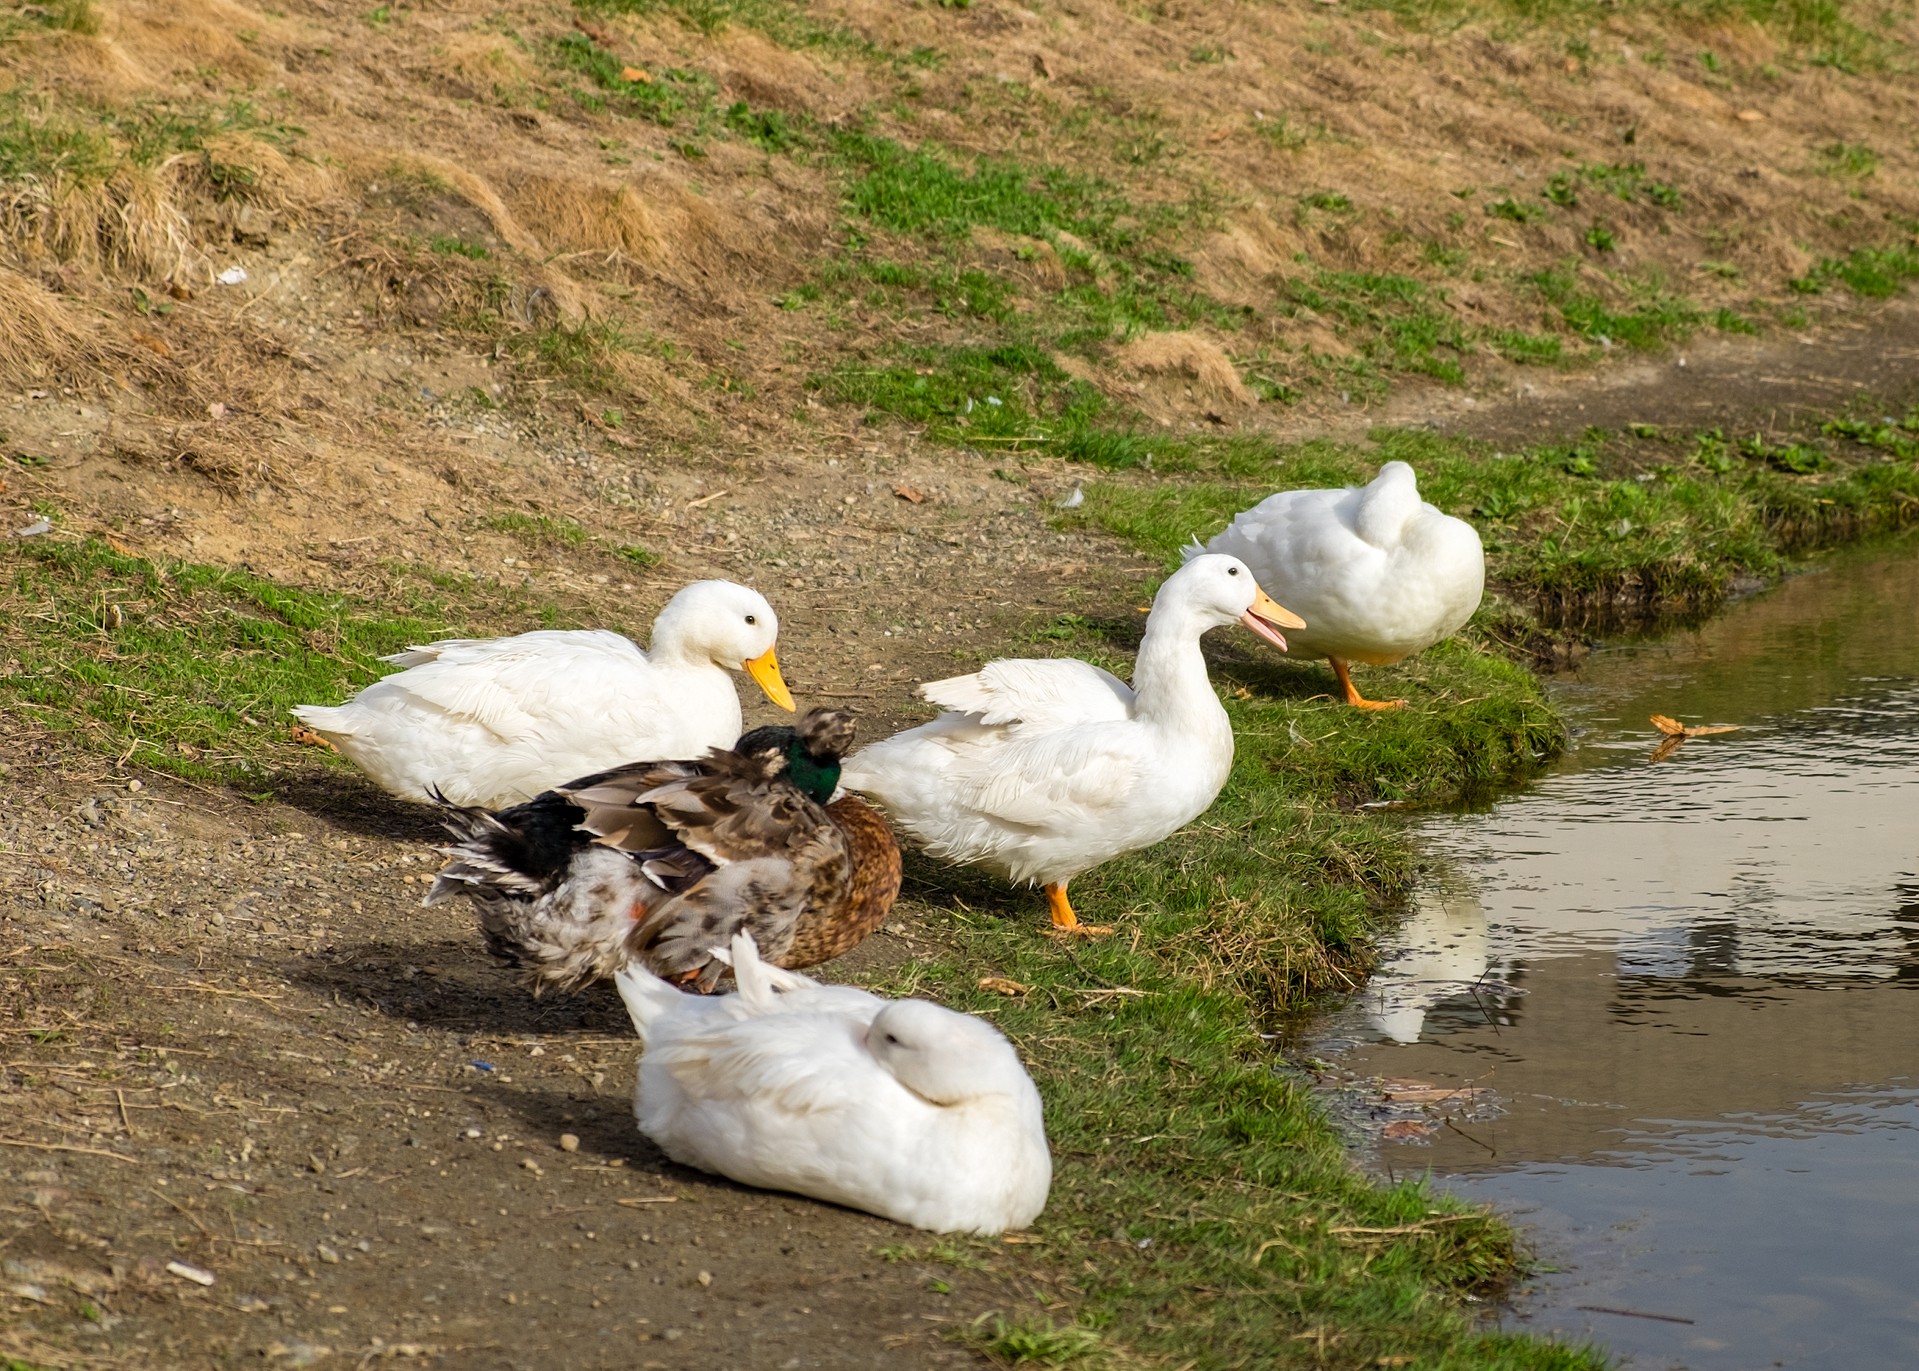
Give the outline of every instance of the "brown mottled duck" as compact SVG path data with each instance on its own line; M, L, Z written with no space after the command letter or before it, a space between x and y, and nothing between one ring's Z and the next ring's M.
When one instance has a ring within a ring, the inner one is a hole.
M489 950L525 970L534 990L577 990L633 962L686 988L711 991L726 973L725 951L738 931L750 932L767 962L792 970L842 955L863 940L889 913L901 885L900 853L889 827L877 811L854 795L831 800L854 728L849 712L814 708L793 727L761 727L696 761L638 762L579 779L501 812L447 805L446 825L458 840L425 902L431 905L462 893L475 902Z

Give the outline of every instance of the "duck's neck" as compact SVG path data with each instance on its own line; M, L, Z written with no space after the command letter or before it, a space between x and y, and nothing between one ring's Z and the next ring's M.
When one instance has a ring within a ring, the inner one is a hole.
M1199 641L1206 627L1187 610L1168 606L1152 614L1136 660L1133 680L1136 716L1162 727L1184 731L1216 729L1226 716L1211 686Z
M647 652L648 660L656 665L666 667L695 667L716 665L708 655L690 652L687 643L689 625L676 610L674 606L669 605L655 620Z

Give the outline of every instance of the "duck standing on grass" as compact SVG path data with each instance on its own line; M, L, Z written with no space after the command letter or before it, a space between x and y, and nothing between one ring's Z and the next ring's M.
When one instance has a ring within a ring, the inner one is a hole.
M1348 705L1368 709L1403 708L1405 700L1375 701L1362 697L1350 678L1348 662L1391 665L1456 633L1479 607L1484 587L1484 553L1473 526L1421 500L1411 466L1391 460L1366 487L1281 491L1241 514L1202 549L1196 540L1187 557L1221 552L1241 558L1265 584L1283 584L1289 601L1307 617L1309 627L1294 637L1294 653L1327 657Z
M751 936L741 931L731 942L738 993L716 997L688 997L636 965L618 973L617 984L643 1042L634 1106L640 1129L672 1159L750 1185L808 1195L937 1232L997 1233L1026 1226L1041 1213L1050 1187L1051 1163L1038 1093L1009 1042L987 1022L920 1000L887 1001L851 987L827 986L762 964Z
M693 582L674 595L657 616L646 652L622 635L605 630L539 631L491 640L445 640L384 658L406 669L372 683L340 707L302 706L292 712L391 794L414 801L442 796L456 804L496 808L519 803L563 781L637 758L697 757L740 736L743 715L729 669L749 672L773 703L790 712L795 706L776 662L778 620L760 593L729 581Z
M525 968L534 989L575 990L632 962L679 983L710 992L727 968L711 951L747 929L776 966L810 966L842 954L866 937L894 906L901 880L900 852L882 816L854 795L832 801L842 753L853 740L853 719L846 711L813 709L794 727L762 727L696 761L641 762L576 780L502 812L447 805L446 826L459 840L424 902L430 906L463 893L475 903L490 951Z
M1193 558L1161 586L1149 615L1130 687L1106 671L1075 659L997 660L976 673L923 685L919 694L948 711L932 721L866 748L846 761L842 784L873 798L903 830L939 859L986 868L1015 882L1043 884L1056 929L1105 934L1110 928L1081 925L1067 897L1068 881L1090 867L1165 838L1211 806L1230 771L1235 746L1229 720L1209 681L1199 638L1212 628L1238 622L1284 650L1280 628L1299 628L1303 621L1265 595L1238 557L1209 555Z

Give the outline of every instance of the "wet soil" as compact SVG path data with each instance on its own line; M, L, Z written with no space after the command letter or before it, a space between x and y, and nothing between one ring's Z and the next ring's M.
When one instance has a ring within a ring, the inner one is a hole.
M1857 314L1793 333L1756 336L1719 334L1704 336L1660 354L1616 362L1601 369L1553 373L1534 368L1512 370L1473 393L1433 389L1396 395L1373 420L1393 425L1421 425L1495 441L1531 443L1593 427L1617 431L1639 424L1666 429L1782 432L1844 412L1867 399L1899 408L1919 400L1919 299L1906 296Z

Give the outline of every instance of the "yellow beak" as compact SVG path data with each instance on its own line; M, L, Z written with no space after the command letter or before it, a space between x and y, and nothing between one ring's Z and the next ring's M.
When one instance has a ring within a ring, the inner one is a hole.
M1263 590L1255 586L1255 598L1253 604L1241 620L1242 624L1256 634L1284 650L1288 645L1279 630L1283 628L1305 628L1305 621L1270 598Z
M790 712L796 710L795 702L780 672L775 649L769 648L764 654L741 663L743 668L761 688L770 701L779 707Z

